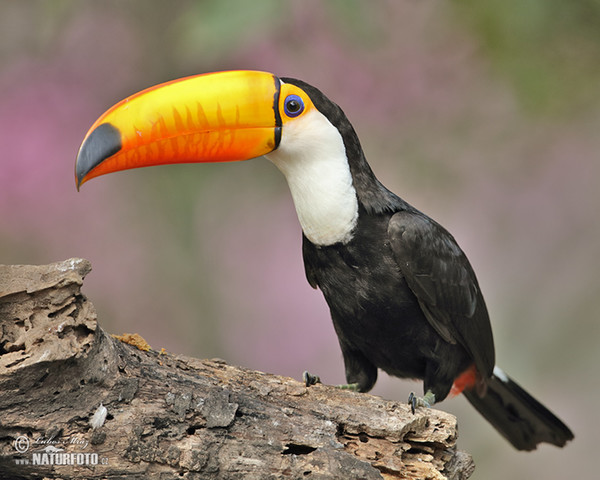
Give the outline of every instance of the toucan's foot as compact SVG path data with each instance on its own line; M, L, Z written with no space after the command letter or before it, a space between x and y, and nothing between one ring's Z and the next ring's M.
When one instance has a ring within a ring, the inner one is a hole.
M306 387L310 387L319 383L322 383L318 375L314 375L305 370L302 376ZM350 384L337 385L336 388L353 391L359 391L359 383L352 383Z
M320 377L317 375L310 374L308 371L304 371L302 376L305 383L306 387L309 387L318 383L321 383Z
M429 390L428 390L424 396L420 397L411 392L409 396L408 403L411 407L412 414L415 414L416 408L421 407L431 408L432 405L435 404L435 394Z

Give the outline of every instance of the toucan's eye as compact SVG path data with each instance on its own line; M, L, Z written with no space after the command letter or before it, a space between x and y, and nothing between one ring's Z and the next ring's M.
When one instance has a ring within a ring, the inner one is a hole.
M303 112L304 108L304 103L302 99L297 95L291 94L286 97L284 104L284 110L286 115L290 117L295 117L299 115Z

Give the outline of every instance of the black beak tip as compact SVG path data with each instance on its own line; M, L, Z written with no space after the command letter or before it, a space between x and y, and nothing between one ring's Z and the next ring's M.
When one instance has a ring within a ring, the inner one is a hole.
M84 178L92 169L96 167L106 159L120 151L122 147L121 134L117 128L109 123L103 123L94 129L86 138L80 148L77 158L75 171L77 190L78 190Z

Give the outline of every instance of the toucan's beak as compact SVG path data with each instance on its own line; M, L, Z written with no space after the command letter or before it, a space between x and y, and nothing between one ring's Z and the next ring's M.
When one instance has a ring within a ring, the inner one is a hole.
M264 155L277 148L281 135L281 121L278 111L280 80L272 74L252 71L232 71L193 76L155 86L133 95L113 106L92 125L79 149L75 170L77 188L90 179L104 174L127 169L172 163L215 162L246 160Z

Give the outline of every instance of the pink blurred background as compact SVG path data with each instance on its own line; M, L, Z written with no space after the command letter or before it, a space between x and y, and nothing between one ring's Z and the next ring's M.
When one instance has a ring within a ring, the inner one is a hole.
M446 4L430 1L216 1L115 1L3 2L0 6L0 262L8 264L48 263L76 256L90 259L94 268L84 286L104 328L113 333L138 332L155 348L204 358L220 357L233 364L299 378L303 370L319 373L326 383L344 382L341 356L324 299L305 282L301 253L301 232L284 178L264 159L233 164L172 166L131 171L94 179L77 194L72 173L77 150L89 126L110 105L142 88L185 75L227 69L256 69L307 80L341 105L356 128L373 169L386 186L446 226L456 237L476 269L492 317L499 364L567 422L577 439L564 450L546 446L531 454L515 452L461 397L439 405L459 417L460 447L476 457L476 479L594 477L593 462L598 426L600 324L598 182L600 172L599 15L597 3L566 4L555 1L506 2ZM401 401L422 385L381 376L373 393Z

